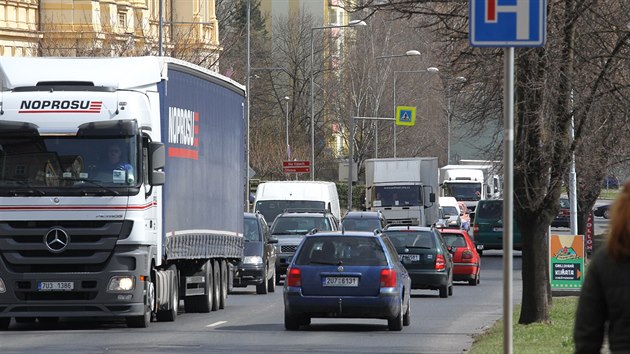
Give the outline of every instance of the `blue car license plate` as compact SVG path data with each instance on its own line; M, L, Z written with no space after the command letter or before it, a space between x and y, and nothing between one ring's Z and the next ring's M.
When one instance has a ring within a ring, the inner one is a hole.
M357 287L359 281L358 277L325 277L323 282L323 286L344 287Z

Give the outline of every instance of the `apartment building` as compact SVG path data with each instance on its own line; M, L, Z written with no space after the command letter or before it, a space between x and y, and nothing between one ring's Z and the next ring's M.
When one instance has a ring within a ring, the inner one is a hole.
M193 61L197 57L208 57L216 59L219 47L218 24L215 16L215 0L8 0L0 4L0 55L11 56L111 56L134 55L156 55L160 52Z

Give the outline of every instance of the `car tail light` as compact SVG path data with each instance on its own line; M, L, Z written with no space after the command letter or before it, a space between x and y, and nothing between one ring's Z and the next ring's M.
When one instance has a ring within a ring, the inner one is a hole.
M473 253L469 250L464 250L462 254L462 261L466 262L467 261L472 261L473 255Z
M289 268L287 273L287 277L286 282L287 282L287 286L292 287L301 287L301 270L298 268Z
M396 271L393 269L382 269L380 275L380 287L383 288L389 288L396 287Z
M473 238L476 237L476 236L479 232L479 226L478 224L474 224L473 227L472 231L473 233Z
M435 270L444 270L446 266L445 258L444 255L440 254L439 253L436 257L435 266Z

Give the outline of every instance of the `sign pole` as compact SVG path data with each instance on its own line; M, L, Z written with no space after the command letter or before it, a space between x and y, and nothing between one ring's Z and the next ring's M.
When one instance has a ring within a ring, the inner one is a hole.
M351 117L350 122L350 134L348 139L349 149L349 153L348 158L349 162L348 169L348 186L347 207L348 211L352 210L352 197L353 163L353 147L354 143L353 141L354 137L355 123L355 117Z
M513 311L513 291L512 287L513 265L513 179L514 153L514 47L509 47L504 49L504 62L505 68L504 91L504 134L503 138L504 142L504 184L505 188L503 208L503 322L504 326L503 347L503 352L507 354L511 354L513 343L512 333Z

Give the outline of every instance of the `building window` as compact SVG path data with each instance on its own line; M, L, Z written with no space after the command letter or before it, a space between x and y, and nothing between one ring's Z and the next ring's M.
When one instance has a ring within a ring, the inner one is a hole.
M124 12L119 12L118 15L119 28L126 29L127 27L127 14Z

